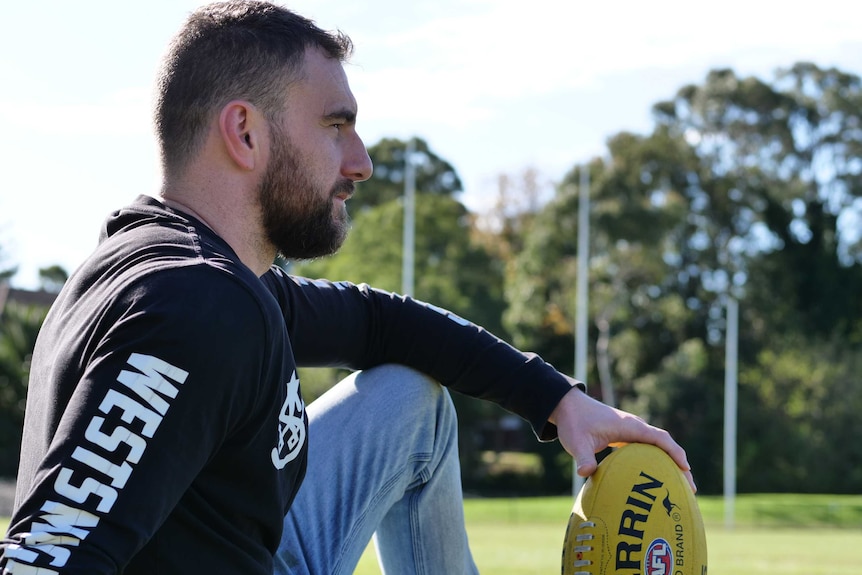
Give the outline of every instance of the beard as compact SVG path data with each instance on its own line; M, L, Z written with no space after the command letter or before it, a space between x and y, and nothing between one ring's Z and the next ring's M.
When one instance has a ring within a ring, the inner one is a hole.
M264 232L269 241L283 258L293 260L308 260L336 253L346 239L350 226L350 220L343 203L336 214L336 196L343 193L349 195L353 194L354 184L352 180L342 179L328 190L315 183L308 171L302 168L299 153L280 128L272 127L272 150L266 170L258 189Z

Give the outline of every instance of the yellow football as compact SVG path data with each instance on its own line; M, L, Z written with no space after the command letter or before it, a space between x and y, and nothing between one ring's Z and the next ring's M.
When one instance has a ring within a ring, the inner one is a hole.
M575 502L566 532L562 556L562 575L707 575L707 550L703 522L696 499L685 477L676 464L665 452L655 446L643 444L629 444L614 451L603 460L594 474L586 481Z

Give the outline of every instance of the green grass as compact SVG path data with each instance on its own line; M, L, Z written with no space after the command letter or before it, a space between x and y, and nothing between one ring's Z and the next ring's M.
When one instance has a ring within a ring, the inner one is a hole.
M724 507L721 497L700 497L699 502L706 526L710 575L859 575L862 562L862 496L782 495L741 495L735 503L735 528L729 531L724 525ZM570 497L524 499L470 499L465 501L465 517L472 550L480 572L501 575L551 574L560 572L560 554L566 525L573 502ZM355 573L359 575L376 575L380 573L373 550L369 548L363 556Z
M698 497L706 526L710 575L859 575L862 564L862 496L796 495L740 495L735 504L735 527L731 530L725 528L723 503L721 497ZM546 575L560 572L560 554L566 525L573 502L571 497L554 498L504 499L469 499L465 501L465 516L472 550L480 572L498 575ZM380 575L372 548L368 548L358 565L355 575ZM0 528L5 532L7 520L0 518Z

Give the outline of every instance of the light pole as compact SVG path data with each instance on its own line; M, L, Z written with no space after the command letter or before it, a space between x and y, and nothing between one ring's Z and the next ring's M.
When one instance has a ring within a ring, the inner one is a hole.
M589 242L589 212L590 208L589 195L589 170L588 165L582 165L580 173L577 254L576 304L575 349L575 379L587 383L588 318L589 314L588 304ZM585 480L577 474L577 461L573 461L573 495L577 496Z
M404 194L403 254L402 259L402 295L413 295L414 289L415 245L415 167L413 163L413 157L415 150L415 142L412 137L407 143L404 158L405 185Z

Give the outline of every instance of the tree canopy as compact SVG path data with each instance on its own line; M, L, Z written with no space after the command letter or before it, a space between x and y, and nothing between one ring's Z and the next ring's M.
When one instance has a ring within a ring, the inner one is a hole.
M862 90L858 76L802 63L777 72L773 81L737 76L731 69L710 71L703 84L682 87L673 98L654 105L655 127L647 136L621 133L609 138L607 156L590 162L591 230L590 291L592 381L611 380L624 406L671 430L686 446L706 492L719 490L723 399L725 306L728 296L741 301L740 367L740 489L846 490L860 481L849 469L862 465L859 453L849 448L814 482L808 464L828 441L841 442L833 422L855 426L845 418L848 404L862 409L862 386L847 384L860 355L862 266L860 260L859 210L862 206ZM575 244L578 205L574 191L581 165L560 184L555 198L534 219L506 283L507 324L519 345L534 347L565 365L572 354L577 251ZM780 471L766 476L761 470L771 466Z

